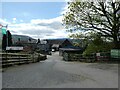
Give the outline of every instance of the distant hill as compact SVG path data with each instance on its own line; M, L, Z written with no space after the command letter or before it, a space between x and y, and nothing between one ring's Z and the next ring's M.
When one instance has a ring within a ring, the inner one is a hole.
M76 39L64 38L57 38L55 39L46 39L44 40L53 41L63 41L67 39L73 43L76 42L81 42L83 40L81 39Z
M32 38L32 37L27 36L23 35L12 35L13 42L17 42L19 37L20 39L20 41L27 42L29 41L30 38L32 42L37 42L37 40Z
M51 44L61 44L62 43L67 39L73 44L74 43L78 43L82 41L81 39L76 39L64 38L57 38L55 39L45 39Z
M55 38L51 39L46 39L49 40L62 40L71 39L69 38Z

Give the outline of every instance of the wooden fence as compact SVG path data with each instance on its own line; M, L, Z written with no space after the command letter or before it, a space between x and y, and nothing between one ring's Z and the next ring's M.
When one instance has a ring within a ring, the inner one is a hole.
M97 59L96 58L94 54L92 54L89 56L84 57L82 54L69 53L65 52L63 54L63 60L68 61L75 61L88 62L93 62Z
M120 60L111 58L110 53L108 52L100 52L99 55L95 54L92 54L88 56L84 56L81 54L72 53L64 52L63 55L63 60L68 61L76 61L87 62L91 62L100 61L98 62L105 61L110 61L108 62L113 61L120 61Z
M37 54L27 54L13 53L0 53L0 61L1 65L3 68L9 66L14 65L18 65L32 63L42 61L40 60L45 60L47 57L45 55Z

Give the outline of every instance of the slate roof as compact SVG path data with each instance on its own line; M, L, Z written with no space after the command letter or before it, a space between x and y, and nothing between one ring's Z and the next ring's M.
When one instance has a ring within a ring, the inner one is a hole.
M47 43L52 45L55 44L61 45L66 39L53 39L49 40L49 39L45 41L49 42ZM69 40L70 43L73 43L71 42L73 41Z
M59 44L53 44L52 47L59 47Z

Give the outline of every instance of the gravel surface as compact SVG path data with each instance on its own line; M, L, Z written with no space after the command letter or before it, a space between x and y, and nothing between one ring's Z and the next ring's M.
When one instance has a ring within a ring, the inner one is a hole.
M118 86L118 65L116 64L110 64L112 65L105 64L89 63L71 62L66 62L61 59L63 58L58 55L58 52L54 52L52 56L48 56L48 58L47 60L36 63L34 63L23 65L11 67L5 70L5 72L3 72L2 77L3 88L117 88Z

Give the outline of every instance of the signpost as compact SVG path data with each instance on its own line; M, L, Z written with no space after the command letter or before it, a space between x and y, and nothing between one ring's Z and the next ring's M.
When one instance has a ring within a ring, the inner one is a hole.
M114 58L118 58L116 59L120 58L120 49L112 49L111 52L111 57Z
M13 46L15 47L12 46L10 47L6 47L6 50L23 50L23 47L17 47Z

